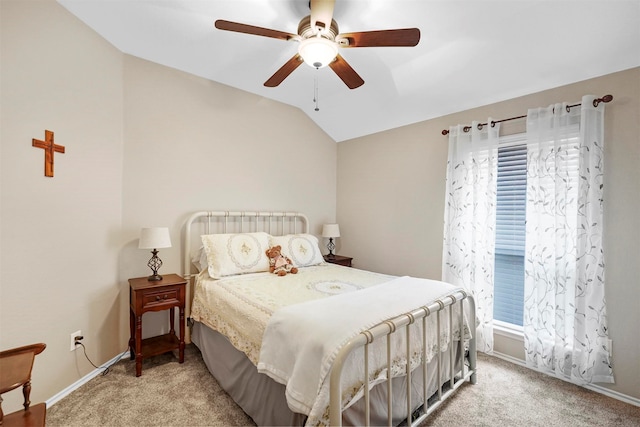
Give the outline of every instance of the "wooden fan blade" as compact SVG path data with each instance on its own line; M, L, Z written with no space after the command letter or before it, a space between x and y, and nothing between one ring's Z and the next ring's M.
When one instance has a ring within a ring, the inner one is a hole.
M324 30L328 30L330 28L332 20L335 2L335 0L311 0L310 3L310 21L312 28L320 27Z
M354 89L364 84L364 81L356 72L346 61L342 56L338 54L335 60L328 65L340 78L350 89Z
M244 24L223 20L215 20L215 27L221 30L236 32L274 38L284 40L286 41L294 38L298 38L299 36L289 33L271 29L265 28Z
M340 34L336 37L336 41L340 43L342 47L375 47L398 46L405 46L409 47L416 46L420 39L420 31L417 27L404 29L385 30L362 32L357 32ZM341 41L346 39L349 44L342 44Z
M303 63L303 59L297 53L289 60L267 80L264 84L264 86L269 87L276 87L287 77L300 65Z

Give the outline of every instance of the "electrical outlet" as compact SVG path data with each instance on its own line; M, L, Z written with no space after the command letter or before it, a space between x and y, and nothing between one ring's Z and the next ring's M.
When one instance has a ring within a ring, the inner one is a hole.
M613 346L612 339L608 339L608 344L609 356L612 357L613 357Z
M76 350L77 347L75 337L79 336L83 336L82 335L81 329L77 331L70 334L70 351L72 351Z

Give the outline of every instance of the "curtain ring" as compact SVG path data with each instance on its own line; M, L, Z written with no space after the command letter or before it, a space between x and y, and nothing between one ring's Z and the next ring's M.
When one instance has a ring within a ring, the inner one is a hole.
M466 133L470 131L471 129L471 127L469 126L465 126L464 128L463 126L463 131Z
M492 128L494 128L496 124L496 123L495 121L491 121L490 124Z
M602 100L598 98L599 99L594 99L593 101L593 105L594 107L598 107L599 104Z
M566 112L569 113L570 113L571 106L568 105L564 108L566 108Z
M477 126L478 130L482 130L483 128L483 124L481 123L480 122Z

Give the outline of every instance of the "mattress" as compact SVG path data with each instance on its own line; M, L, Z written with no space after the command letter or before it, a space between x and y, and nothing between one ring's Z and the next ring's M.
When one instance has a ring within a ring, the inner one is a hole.
M202 323L224 334L235 347L244 353L256 365L258 364L263 335L270 318L280 308L327 297L356 291L384 283L395 278L392 276L330 264L321 264L303 268L296 274L279 276L266 272L238 275L217 279L211 279L206 271L201 272L196 279L191 314L192 319Z

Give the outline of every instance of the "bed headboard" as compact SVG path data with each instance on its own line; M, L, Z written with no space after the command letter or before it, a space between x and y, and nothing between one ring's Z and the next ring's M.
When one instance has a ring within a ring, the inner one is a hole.
M291 212L236 211L202 211L192 214L185 224L183 276L189 280L195 271L191 261L191 255L202 246L200 236L204 234L233 233L257 232L262 231L272 235L279 235L303 233L309 233L309 225L307 217L303 213Z

